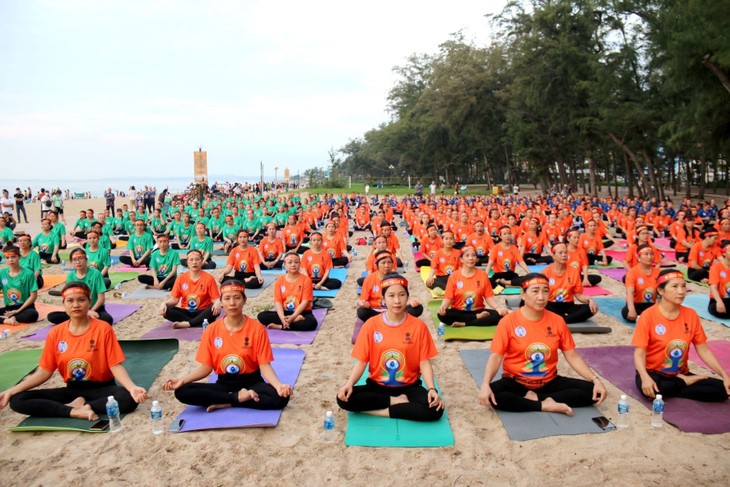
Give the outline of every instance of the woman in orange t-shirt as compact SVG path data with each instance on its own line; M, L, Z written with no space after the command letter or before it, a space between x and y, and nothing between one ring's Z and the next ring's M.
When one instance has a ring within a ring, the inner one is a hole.
M475 268L478 259L475 247L467 246L462 249L461 261L463 266L449 276L444 299L438 310L439 320L453 327L474 326L496 326L502 317L510 311L504 307L498 308L491 285L485 271ZM485 307L485 303L489 305L491 309Z
M325 226L325 233L323 236L323 242L322 246L330 255L334 267L343 267L347 265L351 262L352 258L347 250L347 245L341 234L337 233L337 225L332 221L328 221Z
M653 264L659 266L662 260L662 255L650 240L651 231L645 226L640 226L635 228L635 236L636 240L628 246L625 257L624 266L628 272L639 263L638 254L640 246L646 245L653 250Z
M285 274L278 277L274 284L274 311L263 311L258 314L257 318L261 323L269 328L298 331L311 331L316 329L318 323L312 312L313 294L313 287L311 279L300 271L300 256L294 252L288 252L284 258Z
M668 269L661 272L657 280L657 292L661 298L656 305L643 312L639 317L632 340L632 345L635 346L634 359L636 371L635 381L638 388L645 396L652 399L658 394L667 397L679 397L706 402L714 402L727 400L730 393L730 375L723 368L706 343L707 339L697 314L693 309L682 306L687 289L683 274L675 269ZM691 343L707 367L719 375L723 380L694 374L689 371L688 360Z
M88 317L90 302L90 289L85 283L74 281L65 285L62 291L63 304L69 320L57 325L49 332L37 369L18 384L0 393L0 410L8 404L15 411L28 416L74 418L96 421L99 414L106 414L107 396L114 396L118 403L121 414L131 413L147 397L145 389L135 384L122 364L125 358L114 332L106 322ZM46 382L58 370L67 386L62 388L30 390Z
M515 271L518 265L527 273L530 273L517 247L512 242L513 237L509 226L502 226L499 232L501 241L493 247L490 253L489 261L485 270L488 276L491 269L495 270L489 281L494 288L499 285L506 286L516 286L519 279L518 275Z
M687 264L688 268L687 275L690 280L703 283L707 283L709 279L709 270L715 259L720 258L720 252L718 244L717 246L718 233L714 228L701 232L701 241L693 245L688 255Z
M543 272L549 281L550 294L549 301L546 309L561 316L568 323L578 323L586 321L598 312L598 306L595 301L583 293L583 287L579 271L573 267L567 266L568 258L567 244L559 243L553 246L554 258L554 263L547 267Z
M282 409L288 404L292 391L291 386L280 382L271 364L274 359L266 329L260 322L243 314L243 308L246 302L244 282L232 279L224 282L221 290L223 307L227 315L214 322L204 330L195 360L201 365L185 377L166 380L162 390L175 391L175 396L181 403L205 407L209 412L218 409L237 407L264 410ZM213 372L219 377L215 383L197 383Z
M407 280L399 274L389 274L382 282L386 311L368 320L361 329L352 352L355 364L348 379L337 395L337 402L342 409L379 416L417 421L437 421L443 414L443 404L436 388L433 370L430 360L438 354L427 325L419 319L405 312L409 297ZM365 385L355 385L367 368L370 372Z
M275 222L269 222L266 226L266 235L262 238L258 244L258 249L260 265L264 266L267 269L281 269L283 264L284 248L283 240L276 236L277 229Z
M486 364L484 377L478 399L481 404L503 410L516 412L545 411L573 415L572 408L589 406L606 398L607 392L599 378L595 375L575 349L573 338L564 320L559 316L545 309L550 293L547 277L541 274L531 273L524 277L522 284L522 297L524 306L506 316L500 321L490 348L491 354ZM561 350L570 367L585 380L564 377L557 374L558 354ZM503 370L502 379L492 382L501 365Z
M648 244L639 245L638 252L639 263L628 272L625 278L626 298L626 304L620 313L626 321L635 322L638 316L656 303L656 280L659 274L660 269L654 265L654 248Z
M302 256L302 270L312 281L315 290L321 289L325 290L338 289L342 286L342 282L338 279L329 277L330 271L333 269L332 260L328 252L322 250L322 236L320 232L316 231L310 234L310 248Z
M721 256L711 267L709 276L710 294L710 301L708 307L708 311L713 315L719 318L726 319L730 319L730 240L722 241Z
M205 320L212 321L214 317L219 315L221 308L217 283L214 277L201 269L202 263L202 253L198 250L190 250L187 254L189 271L178 276L168 299L163 302L160 307L160 314L172 323L173 328L201 327ZM180 302L183 306L177 306Z
M262 287L264 282L261 273L259 251L254 247L249 245L248 230L242 229L237 232L237 239L238 245L231 250L226 261L226 265L218 279L221 283L233 271L233 278L244 282L245 286L250 289L258 289Z
M385 276L389 275L394 267L392 256L388 250L380 250L375 255L375 263L378 269L366 277L363 283L360 298L357 302L357 317L364 322L373 317L381 313L385 308L385 303L381 286ZM423 313L423 306L418 299L415 298L410 300L405 309L408 314L417 317Z
M528 264L549 264L553 262L553 258L548 255L542 255L544 247L549 245L545 234L540 227L538 218L531 218L528 224L528 229L519 240L519 248L522 254L523 260Z
M437 251L443 248L443 243L442 239L438 234L436 225L432 224L428 226L427 232L420 241L419 251L425 256L415 262L416 267L431 266L431 260Z
M439 288L443 290L446 287L449 275L461 266L460 258L461 252L453 247L454 243L454 233L448 230L443 232L442 237L444 247L436 252L431 260L431 269L429 275L426 280L426 285L431 289Z

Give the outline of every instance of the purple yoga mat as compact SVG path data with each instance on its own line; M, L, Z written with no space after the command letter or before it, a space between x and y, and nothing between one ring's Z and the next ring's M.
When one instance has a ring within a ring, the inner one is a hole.
M217 410L209 413L204 407L196 406L188 406L175 420L185 420L183 425L179 432L197 431L201 430L258 427L273 427L277 425L282 413L282 410L259 410L244 408L230 408ZM293 387L297 379L305 357L305 351L298 349L273 348L274 360L271 364L282 384L289 384ZM208 381L213 383L217 378L214 373Z
M666 398L664 419L684 432L697 432L707 434L716 434L730 432L730 402L726 401L721 403L707 403L681 398ZM592 347L578 349L589 366L593 367L599 374L614 384L620 389L651 409L651 400L645 397L636 386L634 378L635 372L633 356L634 347L628 346L614 346L610 347ZM636 415L637 419L643 417L648 422L648 416Z
M105 305L106 310L113 317L113 324L117 323L129 316L141 308L141 305L110 303ZM49 325L49 326L42 328L31 334L21 337L22 340L37 341L45 341L49 332L56 325Z
M352 344L355 344L357 338L359 334L360 330L364 324L364 322L358 318L357 318L355 322L353 335L352 338Z
M718 360L722 367L726 370L730 370L730 342L723 340L712 340L707 342L708 346ZM705 363L701 360L693 346L690 350L690 360L691 360L701 365L709 370Z
M271 345L272 344L281 344L304 345L312 344L326 316L328 309L324 308L312 309L313 316L317 319L318 324L316 329L312 331L302 331L267 329Z
M166 321L166 322L150 331L141 337L142 339L163 338L175 338L179 340L192 341L200 341L203 332L202 327L175 329L173 329L171 321Z
M600 274L601 273L618 281L622 281L623 278L627 273L626 269L622 268L603 268L599 269Z

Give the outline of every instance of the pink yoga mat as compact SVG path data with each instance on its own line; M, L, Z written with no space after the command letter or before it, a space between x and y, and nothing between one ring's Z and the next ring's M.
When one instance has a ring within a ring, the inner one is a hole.
M599 269L600 274L601 273L618 281L622 281L623 278L627 273L626 269L622 268L603 268Z
M621 261L624 261L626 257L626 251L611 250L609 249L604 251L608 257L609 256L613 257L613 259Z
M605 296L613 294L608 290L599 286L593 286L589 287L583 287L584 294L588 296Z
M730 370L730 342L723 340L713 340L706 343L725 370ZM691 346L690 353L690 360L695 362L710 370L696 352L695 348Z
M680 398L667 398L665 407L664 420L687 432L697 432L707 434L717 434L730 432L730 400L718 403L706 403ZM635 347L627 346L613 346L611 347L598 347L582 348L578 350L588 364L592 367L602 376L614 384L620 389L651 409L651 401L642 394L635 384L635 373L633 355ZM637 421L641 420L649 422L648 414L634 414L632 421Z
M142 307L140 305L110 303L105 305L106 310L113 317L113 324L116 324L132 314ZM45 341L49 332L55 325L50 325L40 329L29 335L22 336L20 339L32 341Z
M304 345L312 344L326 316L328 310L325 308L312 309L313 314L317 320L318 324L316 329L312 331L302 331L267 329L271 345L272 344L281 344Z

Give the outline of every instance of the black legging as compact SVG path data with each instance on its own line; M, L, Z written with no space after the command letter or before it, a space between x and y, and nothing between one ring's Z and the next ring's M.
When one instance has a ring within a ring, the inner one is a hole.
M282 269L283 265L283 259L279 259L274 266L270 269ZM272 262L276 260L277 259L267 259L264 261L268 262ZM269 268L265 266L261 266L262 270L269 269Z
M35 304L32 304L26 308L22 311L14 316L18 323L34 323L38 321L39 316L38 312L35 307ZM0 309L0 316L4 315L9 312L19 310L24 304L19 304L17 305L10 305Z
M357 307L357 317L364 322L371 318L380 314L384 311L379 311L371 308ZM405 312L415 317L419 317L423 312L424 309L422 305L419 305L413 308L410 304L405 307Z
M434 278L433 283L431 286L427 286L431 289L440 288L444 291L446 289L449 276L447 275L435 275Z
M728 398L723 382L715 378L709 378L701 380L691 385L687 385L681 378L677 377L668 376L652 371L646 371L656 384L660 394L664 397L678 397L695 400L703 402L718 402L727 400ZM637 388L641 391L642 380L638 373L635 376L635 381Z
M316 329L318 323L311 311L305 311L300 314L305 319L291 323L290 322L289 329L295 331L311 331ZM276 311L263 311L258 314L257 318L263 325L276 324L282 324ZM293 314L293 311L284 311L285 316L289 316Z
M243 281L246 289L258 289L262 287L264 283L259 283L258 279L256 276L255 272L246 272L234 271L234 278L237 280Z
M47 318L49 322L55 324L59 324L64 322L70 319L69 315L64 311L58 311L49 313ZM113 317L105 310L105 306L101 306L100 308L95 311L98 313L98 319L102 320L111 325L113 324Z
M438 315L440 321L451 326L455 322L462 322L466 324L466 326L496 326L502 317L496 310L490 309L484 309L471 311L457 310L452 308L448 308L444 315ZM487 311L488 316L481 318L476 318L477 314Z
M430 267L431 266L431 262L430 259L426 258L421 258L423 259L420 259L415 262L415 266L419 268L422 267L426 266Z
M342 281L338 279L330 278L325 279L327 280L321 280L315 283L313 279L313 284L316 285L318 284L328 289L329 290L336 289L340 289L342 285Z
M125 264L125 265L134 267L132 260L130 256L120 256L119 259L120 263ZM151 255L147 255L137 267L149 267L149 265L151 261Z
M206 270L212 270L217 268L217 266L215 262L210 258L204 262L201 267L201 269ZM187 268L187 259L185 258L181 260L181 264L182 266Z
M717 301L711 298L708 306L708 310L710 314L719 318L726 319L730 319L730 297L722 299L726 309L726 313L719 313L717 310Z
M37 285L37 286L39 290L43 288L44 284L44 279L41 273L36 277Z
M688 268L687 273L687 277L691 280L696 282L700 282L704 279L709 279L709 271L704 269L698 269Z
M598 261L602 261L602 259L600 255L596 254L587 254L589 265L593 265ZM611 263L614 257L606 255L606 260L607 264Z
M544 256L540 254L532 253L528 253L526 252L523 256L524 261L529 265L540 264L549 264L553 263L553 256Z
M637 318L633 319L628 318L628 308L625 304L621 311L621 314L624 320L631 322L635 322L639 315L647 309L656 303L641 303L634 303L634 307L636 312Z
M153 276L149 275L138 275L137 280L141 283L146 285L153 286L154 282ZM177 276L173 276L167 281L166 281L162 289L167 290L171 290L173 287ZM158 277L159 281L158 282L165 278L159 279Z
M42 261L44 261L48 264L54 264L53 260L52 262L53 253L45 252L39 252L39 256ZM61 258L57 256L58 262L60 262Z
M564 403L571 407L583 407L595 404L592 398L593 392L593 383L584 380L564 377L559 375L539 389L532 389L537 395L538 401L531 400L524 397L527 392L531 390L513 379L504 377L491 383L490 387L495 397L497 403L494 407L501 410L516 412L541 411L541 401L549 397L559 403Z
M601 276L594 274L589 274L587 277L589 282L591 286L595 286L599 284L602 280Z
M72 408L65 405L79 397L83 397L96 414L106 414L106 404L108 396L114 396L118 403L120 414L127 414L137 409L137 404L127 390L123 387L116 385L115 380L107 382L91 382L85 381L79 382L69 381L65 387L48 389L39 389L26 391L13 396L10 401L10 408L21 414L38 417L58 417L69 418Z
M342 267L346 266L349 262L349 260L344 256L337 258L333 258L332 261L334 267Z
M563 317L567 324L584 322L591 318L595 313L592 313L588 304L581 304L573 302L563 302L561 303L549 301L545 308Z
M516 278L518 281L519 277L515 271L509 271L505 272L498 272L500 273L495 272L489 279L491 284L493 288L502 285L496 281L499 279L503 279L509 281L513 285L517 285Z
M400 387L389 387L383 386L368 378L365 385L355 386L347 402L337 399L338 405L345 410L355 412L373 411L377 410L388 409L390 418L427 422L439 420L443 414L443 409L438 411L434 408L428 406L428 392L421 384L420 379L411 385ZM390 397L406 394L409 402L390 406Z
M229 404L233 407L237 407L264 410L275 410L282 409L289 403L289 398L279 396L274 387L263 380L260 370L249 374L233 375L225 374L219 376L217 382L211 384L194 382L183 385L175 391L175 397L181 402L185 404L207 407L212 405ZM258 401L250 400L239 402L237 393L244 388L255 391L259 397Z
M202 327L203 321L207 319L211 323L215 318L212 311L212 305L208 307L197 311L193 311L175 306L167 306L167 309L164 315L164 318L172 322L188 322L191 327Z

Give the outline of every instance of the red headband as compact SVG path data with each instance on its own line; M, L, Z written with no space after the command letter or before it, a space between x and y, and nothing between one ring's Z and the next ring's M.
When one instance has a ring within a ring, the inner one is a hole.
M673 272L671 272L658 277L657 282L657 287L662 284L663 284L672 279L679 278L677 279L682 279L684 282L684 276L681 272L677 271Z
M549 284L547 279L543 277L536 277L522 282L521 286L523 290L525 290L529 287L533 285L544 285L548 286Z
M390 278L382 281L381 286L381 290L391 286L396 285L400 285L407 289L408 287L408 282L406 278L400 277L393 277L395 278Z
M223 294L229 292L237 292L245 296L245 287L241 285L235 284L228 284L223 286L222 286L220 290L221 294Z
M76 286L68 288L62 292L62 298L64 299L68 297L69 296L76 294L81 294L87 296L91 295L90 294L87 290L80 286Z

